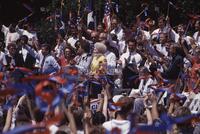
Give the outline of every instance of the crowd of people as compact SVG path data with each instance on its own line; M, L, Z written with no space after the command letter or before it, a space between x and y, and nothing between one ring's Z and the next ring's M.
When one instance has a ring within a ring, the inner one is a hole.
M169 19L161 16L155 21L149 18L142 22L138 15L130 26L124 26L116 16L113 16L111 20L111 27L106 29L104 24L99 23L95 29L90 29L82 23L66 25L66 28L56 29L56 44L41 44L37 34L32 25L28 24L11 25L8 27L0 24L0 28L5 37L0 43L1 47L0 54L1 85L0 94L0 130L2 133L17 134L27 133L76 134L95 134L114 133L119 134L146 133L193 134L200 134L200 128L199 118L200 108L200 33L200 20L195 20L194 26L196 31L192 36L187 35L189 30L185 25L181 24L174 28L170 25Z

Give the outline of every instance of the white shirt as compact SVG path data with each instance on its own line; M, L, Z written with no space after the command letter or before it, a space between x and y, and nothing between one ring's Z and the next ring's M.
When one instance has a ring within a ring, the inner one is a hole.
M131 122L128 120L117 120L113 119L110 121L106 121L108 122L103 123L103 126L107 131L112 132L110 131L114 128L119 128L121 130L121 134L128 134L130 130Z
M156 44L156 50L165 56L168 56L168 54L167 50L165 46L161 44Z
M122 54L127 52L128 47L126 47L126 44L124 40L123 41L119 41L118 45L119 43L119 52L121 56Z
M123 39L124 33L122 28L120 27L116 28L118 29L113 29L111 32L111 34L113 34L117 35L117 39L120 41Z
M2 25L2 29L1 30L4 34L6 47L7 49L8 44L14 42L16 42L19 38L20 37L18 33L16 32L12 33L8 30L10 29L4 25Z
M41 73L48 74L56 72L59 70L60 70L60 66L52 55L50 55L50 54L44 57L44 55L40 52L42 51L38 52L37 52L33 49L26 45L25 48L30 54L31 55L37 59L39 60L39 64L40 70Z
M175 37L176 33L174 30L169 27L165 26L163 29L157 28L159 29L154 30L151 35L152 39L157 38L158 39L161 33L167 33L172 40L175 41Z
M64 54L64 49L66 45L66 41L65 40L61 43L56 45L56 47L54 48L56 56L57 58L58 56L58 58Z
M139 89L142 93L144 95L151 92L152 91L153 91L149 86L153 84L157 84L157 81L156 80L151 78L147 78L146 81L146 83L144 79L141 79L139 86Z
M113 41L110 35L110 33L107 38L107 42L108 40L110 45L111 46L118 49L116 50L119 50L119 44L115 41Z
M48 127L50 131L50 134L56 134L56 133L59 129L56 125L52 125Z
M41 72L46 74L49 73L49 74L57 71L61 68L60 67L59 65L53 56L49 55L45 57L40 55L40 57L42 57L39 62L40 68L41 68ZM43 60L44 58L44 62L42 65Z
M159 27L158 29L156 29L151 33L152 39L157 38L158 39L160 33L162 33L163 29L162 31Z
M200 46L200 41L199 32L197 32L199 31L195 32L193 36L194 40L198 43L198 46Z
M17 25L16 28L15 28L18 33L18 34L22 35L26 35L27 36L29 40L35 40L33 39L38 40L36 32L30 32L26 30L22 29L20 29Z
M114 75L116 64L116 57L114 53L109 51L108 51L103 55L105 55L107 62L107 73L110 75Z
M23 29L19 29L17 25L16 30L20 35L26 35L28 38L28 42L30 45L34 45L32 44L36 41L37 42L38 41L37 34L36 32L28 32L28 31Z
M151 39L151 35L149 31L142 30L143 36L144 34L144 39L149 40Z
M189 36L183 36L182 38L185 40L188 45L192 44L191 43L190 40L191 39L193 38ZM178 43L179 41L180 36L177 32L174 37L175 38L175 42Z
M6 62L5 54L2 52L0 52L0 64L7 65L7 60Z
M25 62L28 52L28 51L22 47L22 51L21 49L22 53L23 59Z
M135 52L132 52L129 63L131 63L129 64L133 63L134 60L137 65L137 67L138 69L140 64L142 60L142 59L141 55ZM122 68L126 67L125 66L125 62L126 64L125 59L127 60L129 58L130 52L127 52L123 54L120 58L120 59L122 62Z
M118 41L113 41L110 35L108 35L107 41L109 41L110 46L111 46L117 49L119 53L120 56L122 53L124 53L124 50L126 45L125 40L120 40L117 42ZM125 50L125 52L126 52L126 51Z
M2 71L5 64L6 66L7 64L7 60L6 62L5 54L2 52L0 52L0 71Z
M88 54L86 53L84 53L80 56L75 57L75 60L77 64L76 65L76 66L79 70L81 73L88 73L89 71L90 64L92 60L92 56L88 56Z
M184 39L188 45L191 45L191 41L189 41L193 38L189 36L185 36Z
M76 48L75 45L78 40L78 38L71 37L67 40L67 44L68 43L74 48Z

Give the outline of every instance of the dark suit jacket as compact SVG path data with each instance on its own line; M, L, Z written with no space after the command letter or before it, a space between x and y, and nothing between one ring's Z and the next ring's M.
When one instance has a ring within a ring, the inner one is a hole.
M17 50L15 58L15 63L17 67L25 67L30 69L34 69L33 68L36 62L36 59L28 53L27 54L25 61L24 61L22 53L21 54L22 47L18 47Z
M131 69L133 65L129 64L127 65L126 65L124 69L122 71L122 86L124 89L133 88L137 89L139 85L139 80L138 82L139 78L138 80L139 77L139 73L138 72L134 72L134 69Z
M179 73L180 73L184 65L184 63L183 58L185 58L179 55L177 55L171 60L171 64L170 62L168 69L163 73L161 73L162 77L166 79L175 80L179 77Z

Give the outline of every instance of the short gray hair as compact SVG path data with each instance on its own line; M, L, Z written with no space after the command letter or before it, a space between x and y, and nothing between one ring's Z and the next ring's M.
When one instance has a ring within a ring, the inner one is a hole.
M105 44L101 43L102 42L98 42L94 44L94 48L100 53L104 54L107 50L107 46L106 48Z

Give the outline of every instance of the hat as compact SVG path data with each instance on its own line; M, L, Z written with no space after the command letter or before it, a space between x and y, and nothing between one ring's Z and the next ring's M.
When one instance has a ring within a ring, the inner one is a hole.
M103 54L107 51L107 47L105 46L106 45L100 42L98 42L94 44L94 48L99 52L97 53L102 53Z
M117 103L120 99L121 98L125 96L121 95L115 95L112 99L114 103Z

